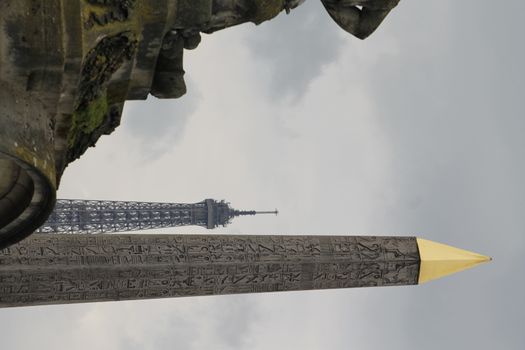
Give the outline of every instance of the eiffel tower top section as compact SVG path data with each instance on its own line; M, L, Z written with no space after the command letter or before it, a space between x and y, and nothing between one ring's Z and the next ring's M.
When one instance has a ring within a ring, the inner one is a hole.
M234 217L239 216L262 214L278 214L277 210L260 212L254 211L241 211L232 209L228 202L209 199L196 203L187 204L183 203L129 202L125 201L74 200L66 199L58 199L54 210L44 225L39 228L37 232L44 233L85 233L89 234L100 233L121 232L181 226L199 226L211 229L230 224Z

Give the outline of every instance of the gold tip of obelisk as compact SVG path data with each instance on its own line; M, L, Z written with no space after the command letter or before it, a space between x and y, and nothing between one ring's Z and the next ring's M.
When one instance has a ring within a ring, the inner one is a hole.
M492 258L468 251L460 249L443 244L419 238L417 238L417 242L421 260L419 278L418 283L420 284L452 274L475 266L476 265L492 260Z

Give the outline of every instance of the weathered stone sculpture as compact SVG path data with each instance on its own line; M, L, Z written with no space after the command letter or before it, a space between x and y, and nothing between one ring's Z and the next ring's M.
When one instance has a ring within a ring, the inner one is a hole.
M35 0L1 0L0 5L0 247L9 245L29 235L46 220L55 202L55 192L65 167L80 156L104 134L109 134L119 125L124 102L128 100L146 99L150 93L158 98L177 98L185 93L183 58L183 49L194 49L199 45L201 33L210 33L246 22L259 24L300 5L304 0ZM373 32L392 8L397 4L397 0L322 0L330 15L342 28L362 39Z
M323 4L334 21L343 29L360 39L364 39L374 32L393 8L397 6L400 0L321 0Z
M183 65L183 48L190 49L195 49L200 41L200 32L210 34L216 31L248 22L259 24L273 18L283 11L289 12L304 2L304 0L268 0L264 1L244 0L209 0L209 4L198 8L195 15L190 18L198 18L191 23L185 18L180 22L175 23L172 31L165 36L161 53L157 65L151 93L158 98L177 98L186 93L186 86L183 78L184 74ZM341 28L360 39L364 39L374 32L393 8L398 4L400 0L321 0L331 17Z

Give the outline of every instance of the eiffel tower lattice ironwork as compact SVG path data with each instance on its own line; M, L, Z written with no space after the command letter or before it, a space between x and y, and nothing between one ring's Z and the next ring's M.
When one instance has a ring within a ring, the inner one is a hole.
M212 199L207 199L201 202L188 204L184 203L167 203L120 201L86 200L58 199L54 210L45 224L40 227L36 232L41 233L85 233L90 234L132 231L181 226L200 226L209 229L228 225L234 217L239 216L262 214L277 214L279 211L243 211L232 209L229 204L223 200L219 201Z

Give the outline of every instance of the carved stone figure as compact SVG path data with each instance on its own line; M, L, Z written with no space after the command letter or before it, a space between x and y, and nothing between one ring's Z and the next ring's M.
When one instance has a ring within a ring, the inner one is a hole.
M341 28L360 39L365 39L375 31L393 8L397 6L400 0L321 0L326 9L332 18Z
M287 14L291 10L302 4L306 0L262 0L258 1L248 0L213 0L210 20L201 30L202 32L209 33L246 22L251 22L259 24L272 18L284 10ZM393 8L397 6L400 0L321 0L323 4L332 18L341 28L360 39L364 39L374 32Z
M178 98L184 95L187 91L184 79L183 59L184 39L177 31L170 31L164 38L161 51L160 50L150 93L159 98Z
M199 32L208 34L247 22L258 24L273 18L283 11L287 13L302 4L306 0L205 0L191 4L187 0L178 5L179 11L186 11L193 14L174 24L173 31L167 34L164 39L163 48L159 56L151 92L155 96L159 98L178 98L187 92L184 80L183 59L183 48L190 49L196 48L200 40ZM326 9L334 21L344 30L360 39L364 39L374 32L393 8L398 4L400 0L321 0ZM190 38L199 38L193 45L186 45Z
M288 13L294 8L304 2L304 0L207 0L203 0L196 6L191 6L196 13L193 17L202 21L193 21L192 25L199 31L206 33L210 33L247 22L258 24L273 18L284 10ZM184 22L176 24L175 29L188 29L188 24L185 20ZM186 9L186 4L181 6Z

